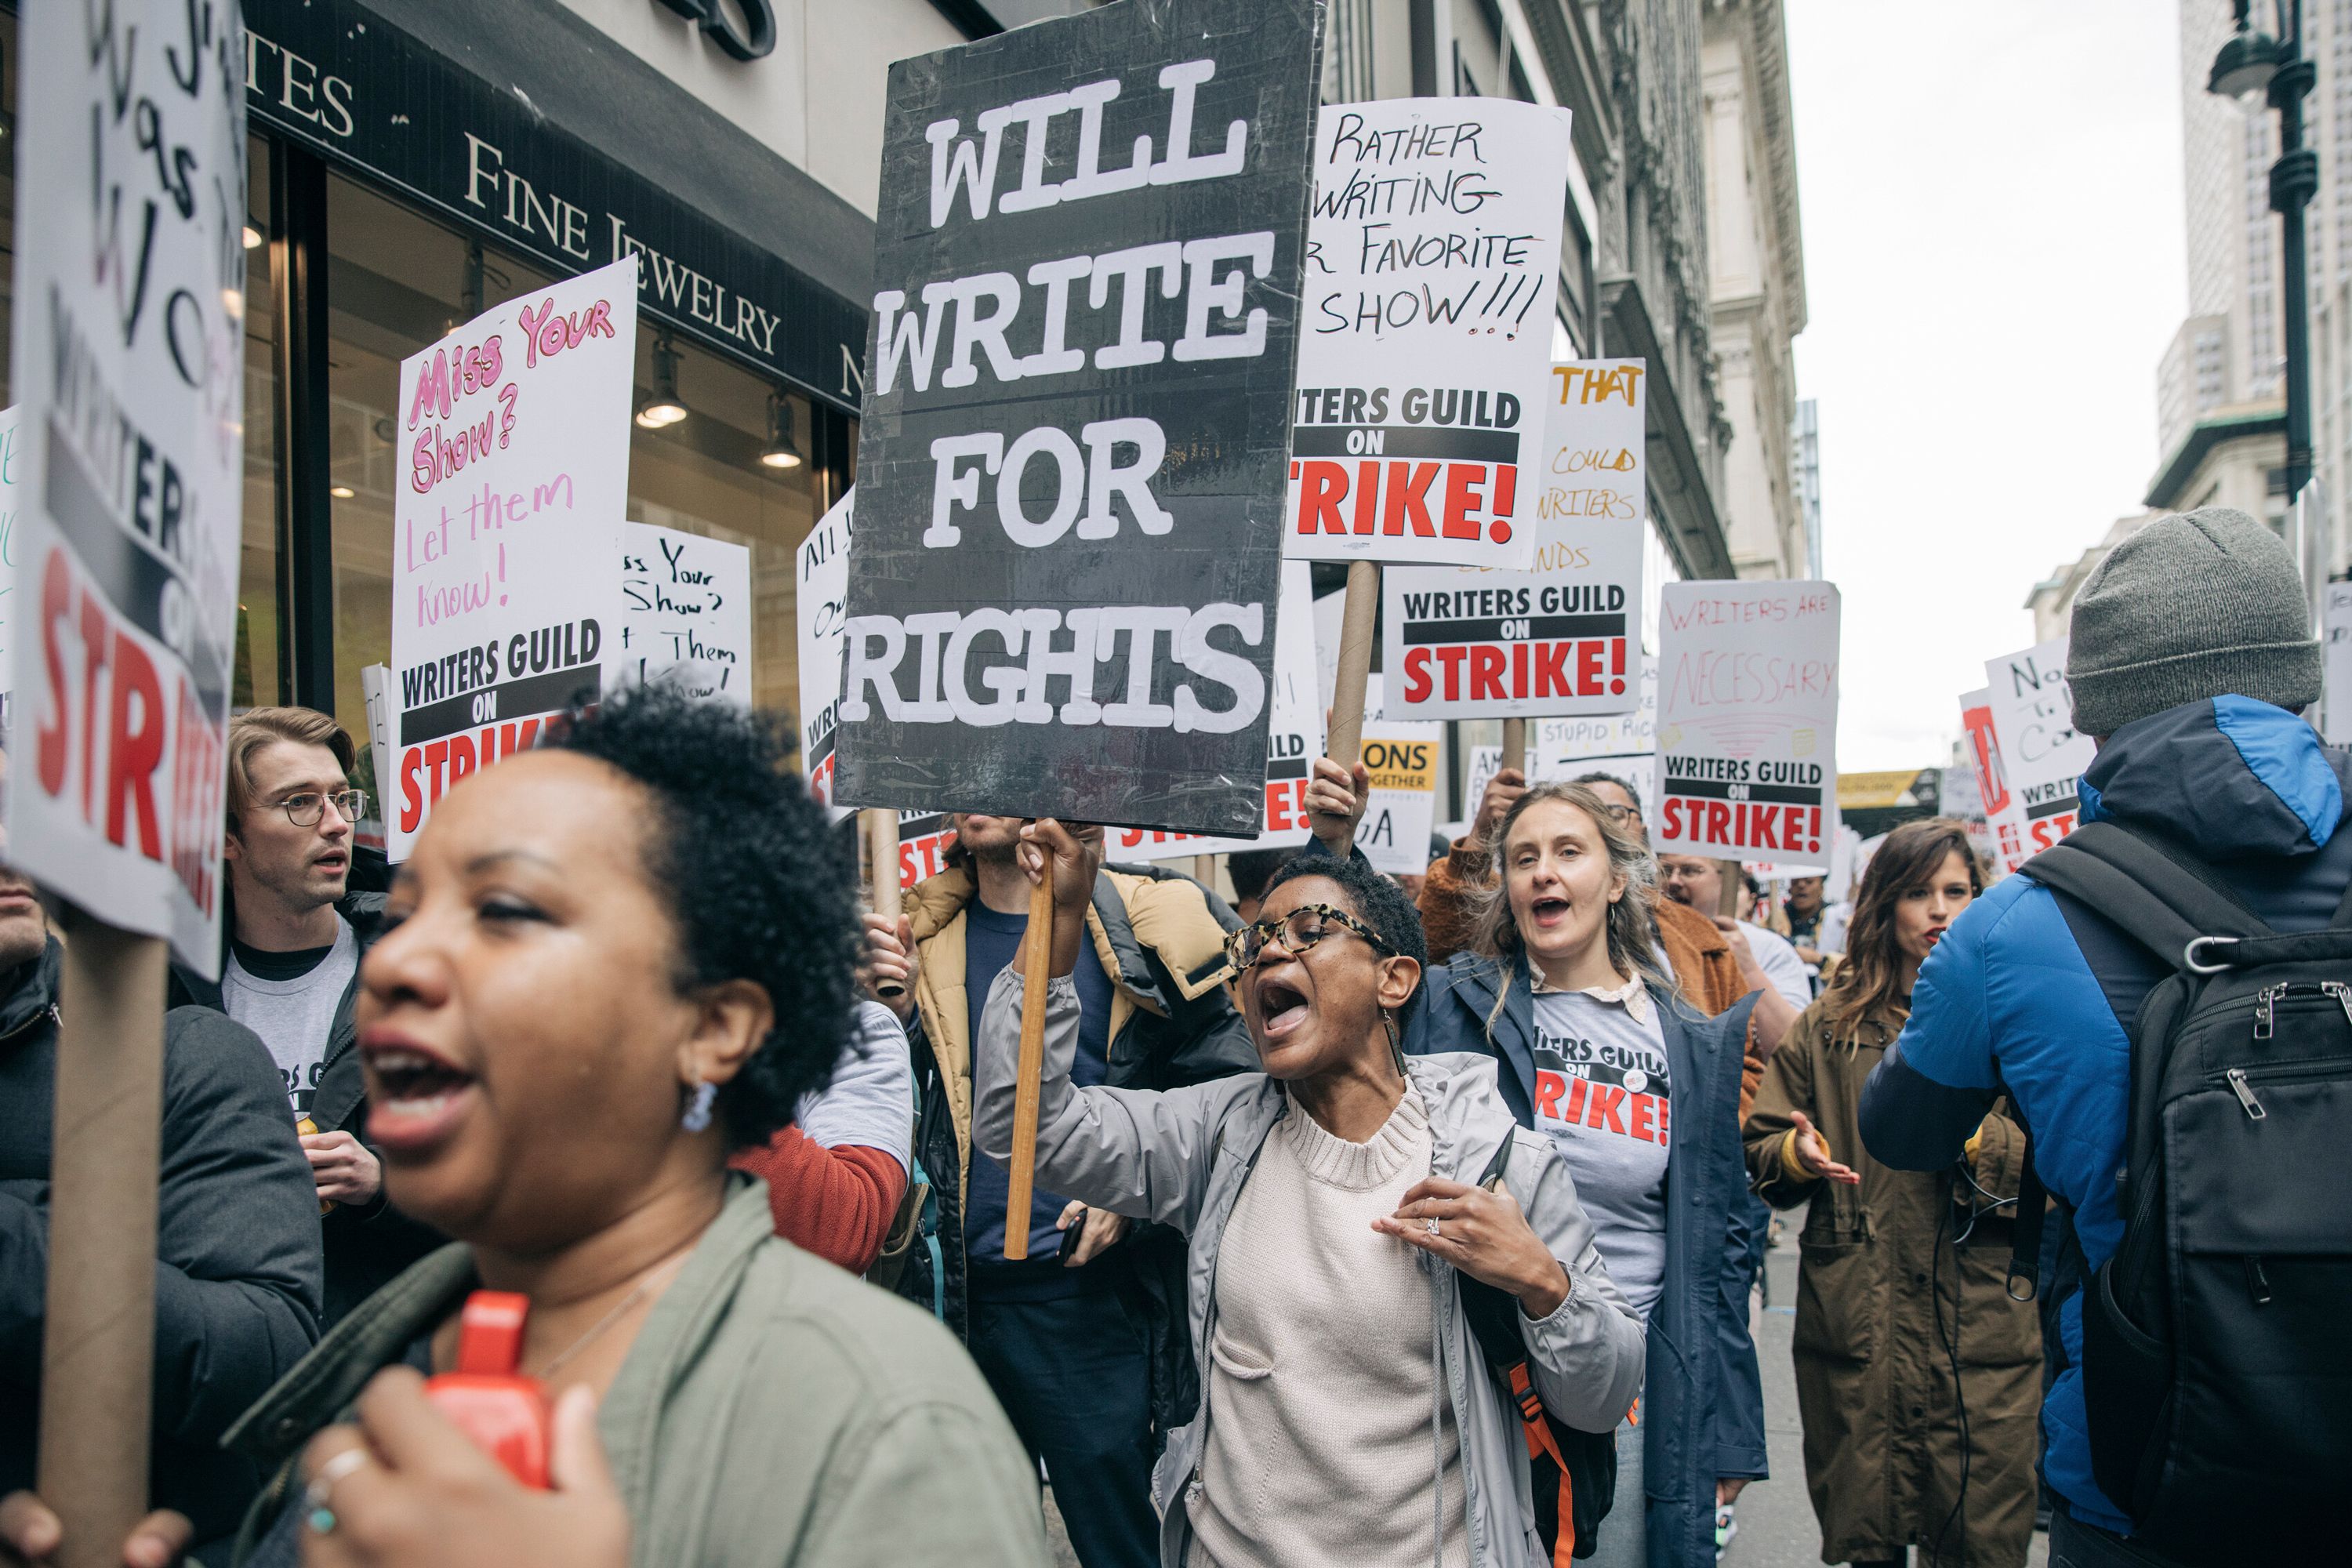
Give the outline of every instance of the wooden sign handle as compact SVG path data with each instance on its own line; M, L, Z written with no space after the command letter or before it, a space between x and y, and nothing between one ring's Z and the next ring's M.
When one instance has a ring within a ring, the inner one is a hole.
M902 910L898 816L894 809L868 808L863 814L869 842L872 909L895 927ZM905 995L905 986L893 979L877 983L875 992L880 999L892 1000Z
M1507 718L1503 721L1500 767L1520 769L1523 777L1532 777L1527 752L1527 721L1523 718Z
M57 1568L119 1568L122 1541L147 1510L166 957L165 942L121 931L68 909L60 992L48 1222L49 1236L37 1489L65 1527Z
M1378 563L1360 560L1349 563L1343 608L1341 634L1327 753L1342 767L1351 770L1360 759L1367 681L1381 586L1381 572Z
M1015 1262L1027 1258L1044 1052L1044 1034L1055 915L1050 862L1045 879L1032 889L1025 938L1023 1011L1005 1226L1004 1258Z

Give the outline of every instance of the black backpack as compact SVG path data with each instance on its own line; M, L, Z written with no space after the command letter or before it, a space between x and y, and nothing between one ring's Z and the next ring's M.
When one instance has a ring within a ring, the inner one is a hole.
M2256 918L2214 870L2181 846L2104 821L2088 825L2026 864L2023 873L2086 904L2171 966L2134 1017L2125 1164L2116 1176L2126 1231L2116 1254L2082 1283L2083 1374L2094 1475L2104 1493L2136 1521L2135 1544L2192 1562L2297 1561L2342 1536L2341 1485L2352 1463L2352 890L2324 931L2279 935Z
M1613 1504L1617 1468L1614 1432L1586 1434L1556 1420L1543 1408L1528 1368L1519 1300L1507 1292L1457 1271L1458 1294L1467 1322L1507 1399L1518 1415L1528 1450L1536 1523L1550 1565L1564 1568L1569 1558L1589 1558L1597 1549L1599 1526ZM1513 1139L1507 1137L1477 1184L1490 1189L1503 1182ZM1568 1516L1564 1555L1561 1514Z

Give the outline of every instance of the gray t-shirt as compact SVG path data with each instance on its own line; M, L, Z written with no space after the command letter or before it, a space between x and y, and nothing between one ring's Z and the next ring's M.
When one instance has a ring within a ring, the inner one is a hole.
M1616 999L1604 1000L1591 992L1538 991L1534 1000L1536 1080L1535 1125L1549 1133L1574 1179L1578 1197L1596 1227L1595 1241L1612 1279L1645 1321L1663 1289L1667 1215L1665 1190L1670 1128L1670 1069L1654 1003L1635 983Z
M353 928L338 914L336 941L326 957L306 973L291 980L266 980L248 972L232 952L225 965L221 982L224 1007L229 1017L253 1030L268 1047L284 1079L293 1116L298 1121L310 1114L339 1005L356 972L360 955Z

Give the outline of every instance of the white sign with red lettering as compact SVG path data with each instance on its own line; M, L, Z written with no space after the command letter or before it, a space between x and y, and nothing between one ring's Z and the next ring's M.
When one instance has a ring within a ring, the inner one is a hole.
M1526 570L1534 559L1533 501L1541 447L1570 135L1570 111L1494 98L1392 99L1328 106L1318 115L1293 425L1286 553L1297 559L1389 561Z
M2009 784L1992 717L1990 689L1982 689L1961 696L1962 719L1974 759L1969 784L1977 792L1976 805L1985 823L1990 847L1987 857L2002 875L2016 872L2029 854L2025 847L2027 826L2020 801ZM1948 771L1946 791L1949 800L1951 773Z
M619 662L621 529L625 514L637 295L635 257L498 305L403 363L398 387L391 652L394 778L385 781L389 858L404 860L438 798L467 773L534 743L541 723L582 699L596 700Z
M1829 857L1835 827L1835 762L1841 605L1836 585L1820 581L1704 581L1664 584L1661 604L1655 850L1748 860L1820 864Z
M1276 630L1275 665L1268 700L1270 717L1263 830L1256 839L1207 837L1118 826L1107 829L1106 854L1113 861L1152 861L1196 855L1301 846L1311 837L1304 805L1313 762L1324 752L1323 706L1316 696L1317 673L1311 569L1307 562L1284 562Z
M1472 568L1392 567L1383 574L1383 668L1401 677L1388 685L1388 717L1444 720L1624 712L1633 708L1639 653L1643 501L1642 361L1603 361L1555 364L1540 474L1531 479L1537 556L1526 573Z
M2077 824L2077 785L2081 774L2096 754L2096 745L2074 728L2065 671L2067 638L2061 637L1986 663L1990 716L2008 784L2016 795L2025 858L2066 837Z
M800 764L814 795L835 823L855 814L855 809L834 805L835 743L842 682L845 613L848 582L850 540L854 531L856 488L852 487L817 522L799 546L796 558ZM901 885L905 889L940 871L955 837L943 814L919 811L899 813Z
M234 5L192 9L173 0L117 0L110 5L38 5L22 8L14 68L18 86L12 386L22 402L11 467L21 501L7 542L17 566L12 679L0 679L20 703L8 773L8 857L16 867L111 926L169 940L179 959L209 976L219 967L226 732L234 658L245 446L245 35Z

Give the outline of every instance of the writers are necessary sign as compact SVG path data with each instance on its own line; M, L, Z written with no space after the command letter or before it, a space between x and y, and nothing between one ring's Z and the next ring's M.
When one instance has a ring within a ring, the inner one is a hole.
M1839 591L1826 581L1704 582L1665 584L1662 594L1659 668L1657 851L1816 865L1830 854L1835 826L1835 744L1841 613Z
M438 798L463 775L534 742L541 721L582 696L602 694L605 664L617 661L621 540L625 504L636 312L636 261L633 258L531 292L492 310L402 363L398 410L401 469L394 510L392 640L394 778L383 781L389 858L402 861Z
M886 116L874 300L836 738L836 797L848 805L1032 815L1248 837L1261 823L1280 551L1279 532L1321 8L1307 0L1179 0L1090 11L894 65Z

